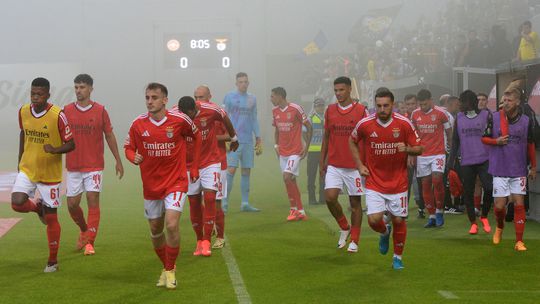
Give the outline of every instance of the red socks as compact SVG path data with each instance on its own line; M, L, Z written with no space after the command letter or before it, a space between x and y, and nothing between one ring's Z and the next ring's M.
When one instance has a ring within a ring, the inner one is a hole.
M500 208L494 207L494 212L496 219L498 228L503 229L504 227L504 222L506 214L506 210L504 207L499 209Z
M198 240L202 240L203 236L203 226L202 219L203 207L201 203L201 196L200 194L198 195L194 195L187 197L189 198L190 208L190 216L193 229L195 232L197 239Z
M167 245L165 245L166 256L165 269L167 271L173 270L175 267L176 260L179 253L179 247L174 248L170 247Z
M166 267L166 247L164 244L163 246L158 248L154 248L155 251L157 255L162 263L164 268Z
M296 208L296 203L295 199L294 186L292 182L293 181L285 181L285 185L287 193L288 198L290 203L290 208Z
M432 177L433 186L433 190L435 198L436 208L440 210L444 209L444 190L443 179L441 175L437 175Z
M57 214L56 213L52 214L45 214L44 217L47 224L47 228L46 228L48 240L49 252L49 257L48 262L52 264L57 262L57 256L59 245L61 230L60 223L59 225Z
M393 221L393 236L394 254L401 256L403 253L406 238L407 230L406 221L403 219L398 223L397 221Z
M28 199L24 204L20 205L14 204L12 203L11 205L13 210L20 213L37 212L39 211L36 205L32 200Z
M291 208L295 208L295 207L299 210L303 210L303 206L301 200L301 196L300 191L297 184L295 180L290 180L285 182L285 184L288 196L290 202L290 206Z
M523 241L523 233L524 233L526 217L525 206L521 205L514 205L514 223L516 235L516 241Z
M81 232L83 232L87 231L87 225L84 216L82 208L80 206L76 206L72 208L68 208L69 213L71 217L76 224L78 226L79 226Z
M204 221L203 225L204 229L203 240L211 241L212 232L214 228L214 224L216 217L216 191L205 191L204 194L204 208L203 212L204 216Z
M222 238L223 240L224 236L225 216L223 210L220 208L219 207L216 211L216 221L215 219L217 234L217 238Z
M348 223L347 219L344 215L339 219L338 218L337 222L341 230L349 230L350 228L349 224Z
M351 241L357 244L359 243L360 229L360 227L358 226L352 226L351 229Z
M386 225L383 219L382 218L379 222L373 223L369 222L370 227L376 232L381 233L381 234L385 233L387 229L386 226Z
M94 242L96 238L100 220L100 210L99 206L95 206L97 207L89 207L88 211L87 232L87 236L88 234L90 244L94 244Z
M435 213L435 208L433 195L432 186L432 180L431 176L421 177L423 199L425 203L425 207L430 215L436 214Z

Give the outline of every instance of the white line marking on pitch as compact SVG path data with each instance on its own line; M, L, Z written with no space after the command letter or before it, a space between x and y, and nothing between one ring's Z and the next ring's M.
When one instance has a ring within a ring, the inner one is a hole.
M231 280L237 299L239 304L252 304L251 299L249 293L248 293L238 266L234 257L231 249L229 240L225 237L226 244L222 249L222 255L228 268L229 276Z
M485 293L483 294L492 293L496 294L511 293L526 293L539 294L540 290L462 290L450 291L444 290L441 290L437 291L440 295L446 299L457 299L461 298L454 293Z
M459 297L450 291L440 290L437 292L443 297L446 299L459 299Z

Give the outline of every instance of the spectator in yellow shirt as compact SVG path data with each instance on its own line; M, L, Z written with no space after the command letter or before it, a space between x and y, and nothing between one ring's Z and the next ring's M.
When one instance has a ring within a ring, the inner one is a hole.
M518 51L518 56L519 60L524 61L534 59L538 57L538 52L540 49L540 40L537 33L532 31L532 25L530 21L525 21L522 26L521 39Z

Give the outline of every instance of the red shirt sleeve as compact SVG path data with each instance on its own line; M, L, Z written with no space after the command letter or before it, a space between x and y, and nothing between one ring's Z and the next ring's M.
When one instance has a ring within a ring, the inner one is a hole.
M363 138L362 131L360 127L361 125L361 121L357 123L357 124L351 133L351 135L350 137L352 138L353 142L357 143Z
M416 146L420 145L420 139L412 123L408 122L406 124L405 122L406 133L406 137L407 143L405 143L409 146Z
M304 122L308 121L308 119L307 114L306 116L305 112L302 107L298 106L300 107L297 109L298 116L298 118L302 123L306 123Z
M326 111L325 110L324 119L325 117L324 122L324 126L325 130L328 130L329 132L330 129L328 115L328 107Z
M70 141L73 137L71 130L71 128L65 115L63 111L62 110L59 114L58 125L59 132L61 137L63 141L66 142Z
M133 163L136 152L136 145L137 135L134 124L133 123L128 132L128 134L125 140L124 144L125 154L127 159L131 162Z
M107 134L111 133L113 129L107 110L104 107L103 110L102 114L103 126L103 132Z

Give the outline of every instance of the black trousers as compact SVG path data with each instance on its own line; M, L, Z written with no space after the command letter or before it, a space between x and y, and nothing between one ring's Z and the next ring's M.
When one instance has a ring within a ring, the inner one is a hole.
M307 180L308 198L309 203L319 202L320 203L325 203L324 189L325 183L324 179L319 176L319 170L318 170L321 152L308 152L307 161L307 172L308 178ZM316 191L315 183L317 178L318 175L319 177L319 197L318 201L315 195Z
M474 204L474 192L477 176L479 176L484 191L482 209L482 217L487 217L493 201L493 177L488 172L488 161L477 165L461 166L461 178L463 183L464 193L463 194L469 220L473 223L476 219Z

